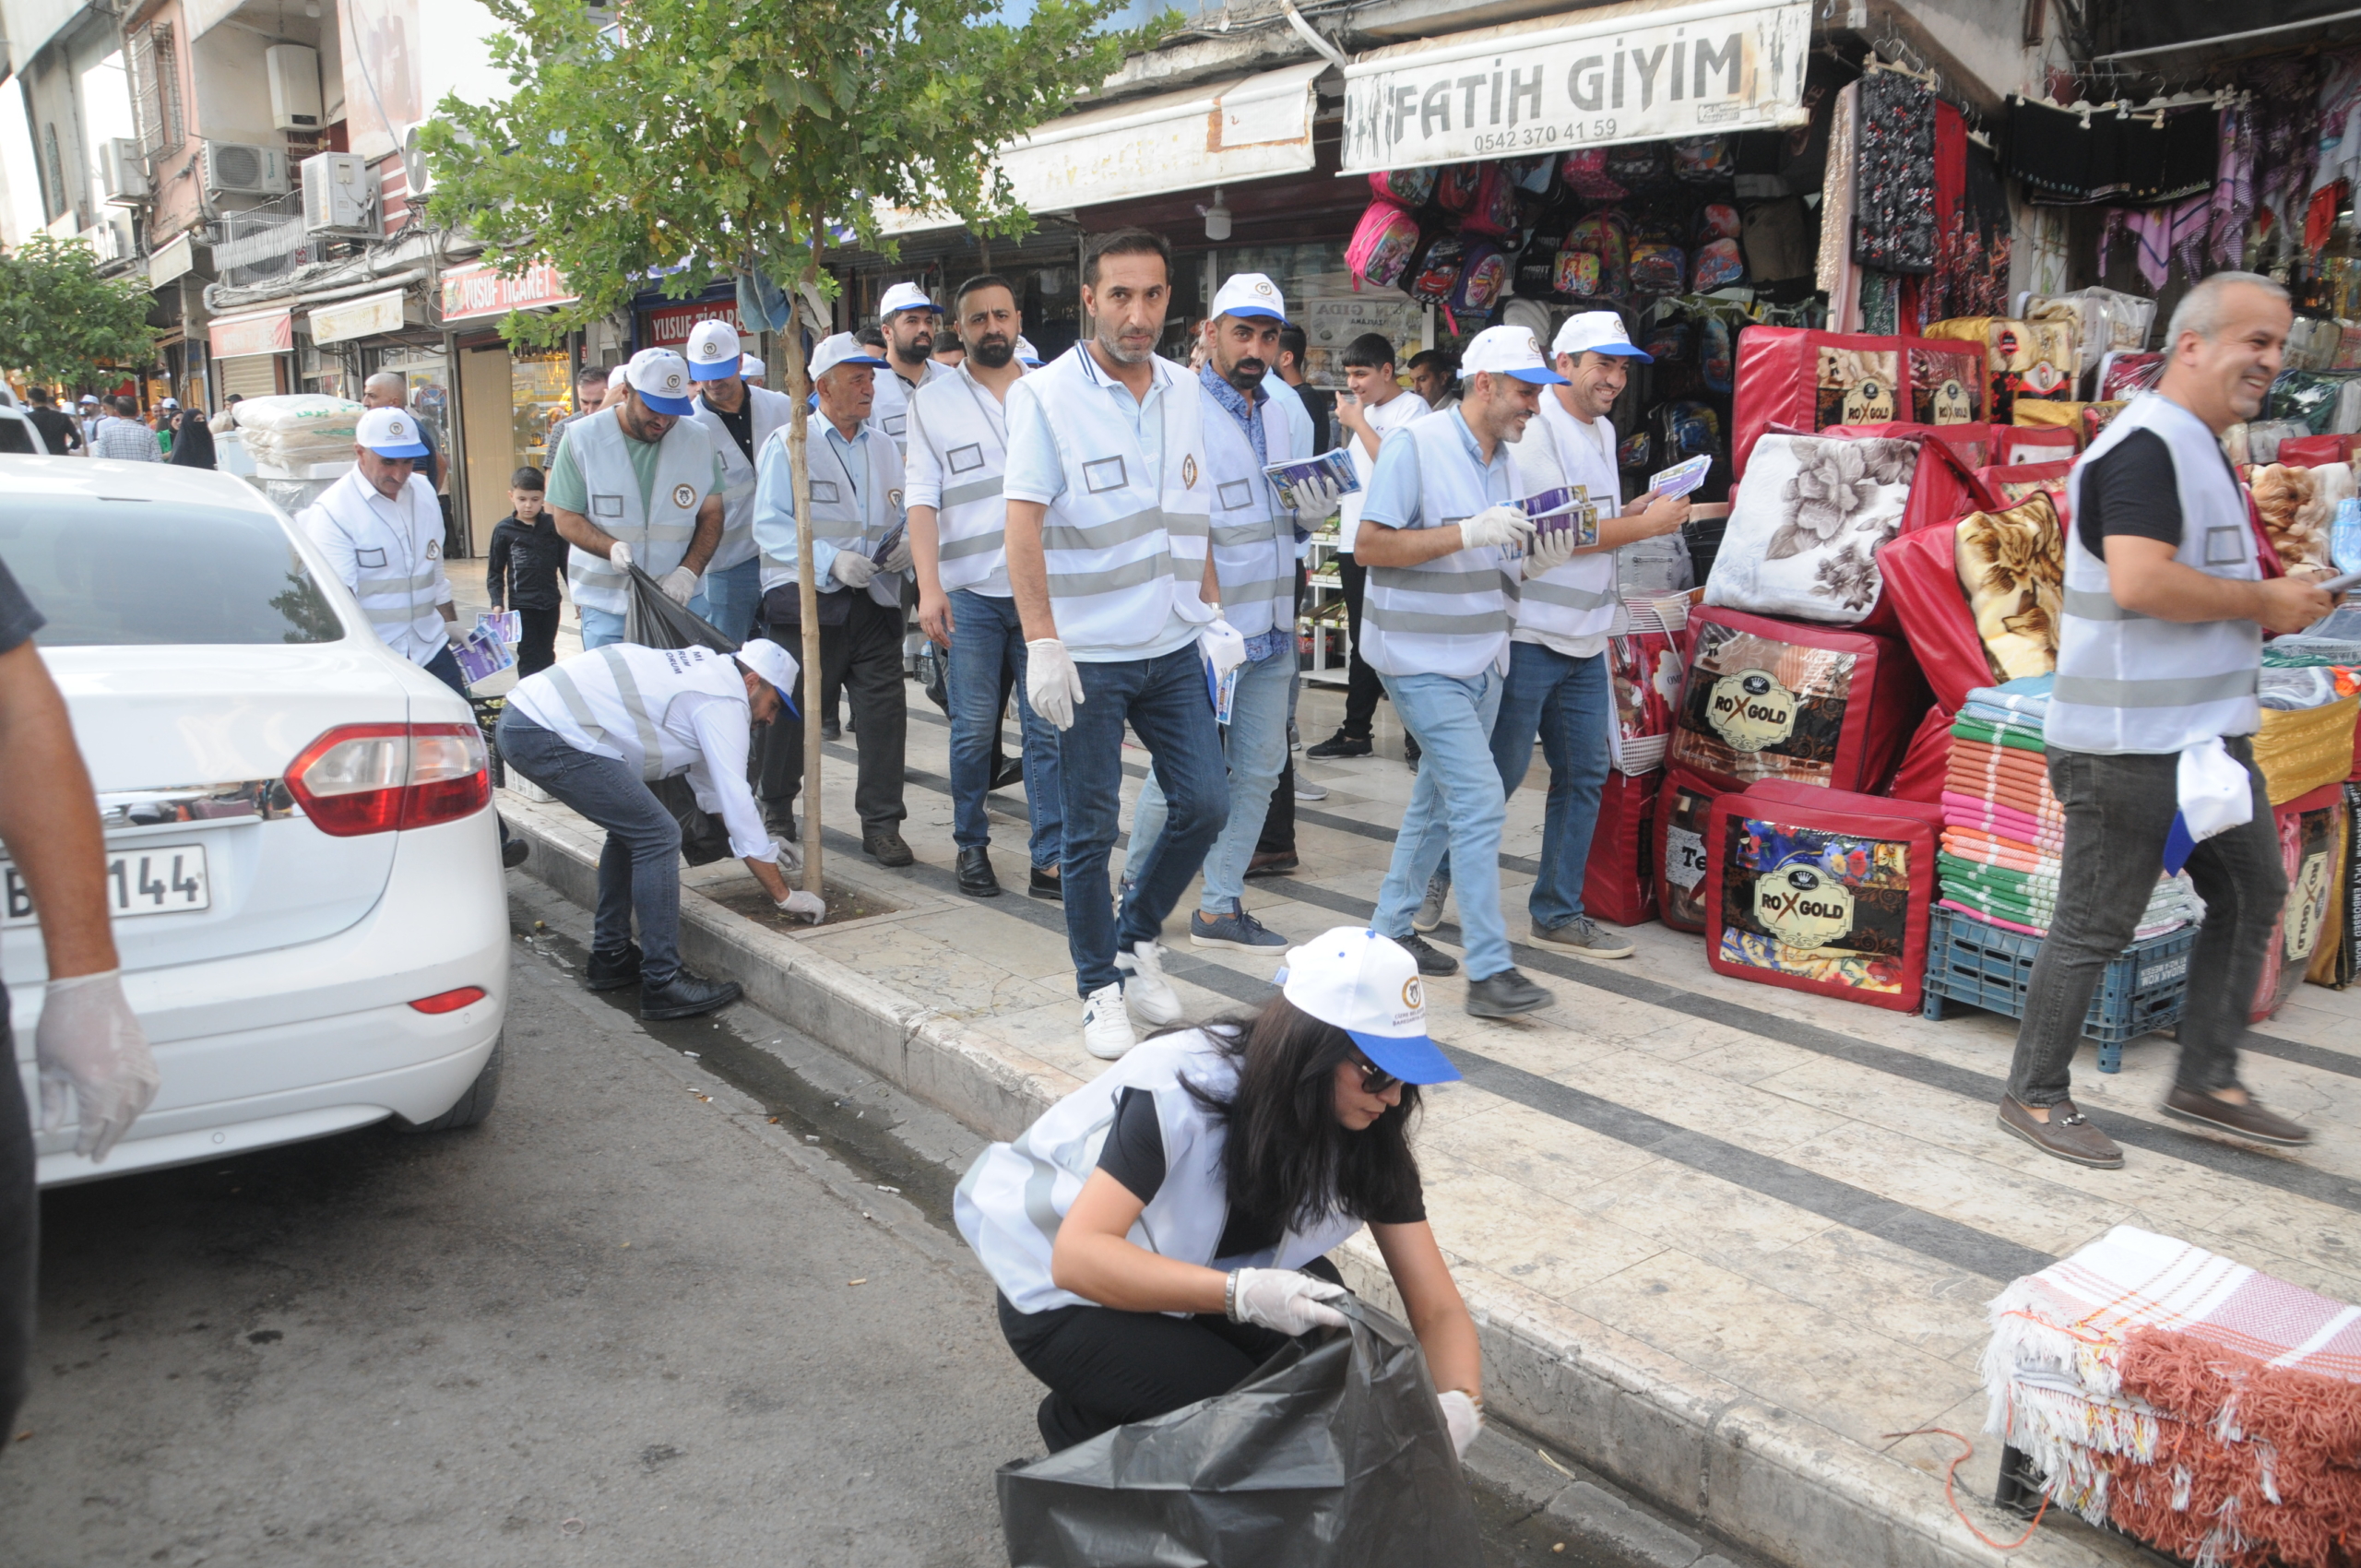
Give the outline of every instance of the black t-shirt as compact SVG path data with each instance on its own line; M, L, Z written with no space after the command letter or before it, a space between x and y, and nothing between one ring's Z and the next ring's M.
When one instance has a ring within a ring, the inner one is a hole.
M45 624L45 619L26 597L4 562L0 562L0 655L11 652L30 639L34 633Z
M754 460L753 439L753 397L749 394L742 397L739 408L734 411L724 410L708 400L705 403L721 421L750 462Z
M83 443L75 421L52 407L36 405L27 410L28 415L42 435L51 455L64 455L81 448Z
M1313 454L1323 453L1331 449L1332 438L1335 429L1334 415L1335 393L1306 383L1294 387L1310 414L1313 429Z
M1166 1156L1153 1093L1135 1087L1123 1090L1097 1165L1144 1203L1152 1201L1167 1178ZM1275 1246L1282 1237L1279 1221L1248 1215L1233 1205L1215 1254L1222 1259L1245 1255ZM1401 1214L1363 1217L1372 1224L1407 1224L1426 1220L1421 1194L1415 1196Z
M2103 560L2105 536L2127 535L2157 540L2177 549L2183 541L2184 525L2171 449L2156 433L2145 429L2129 433L2113 449L2085 466L2081 483L2081 510L2075 523L2082 548ZM2225 469L2236 476L2224 457Z

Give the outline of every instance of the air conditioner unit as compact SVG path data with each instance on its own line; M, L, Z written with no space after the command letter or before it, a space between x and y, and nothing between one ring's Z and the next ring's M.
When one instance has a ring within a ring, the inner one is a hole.
M107 205L127 207L144 204L149 192L145 159L136 139L117 137L102 142L100 150L101 178Z
M408 198L414 204L421 201L433 188L434 184L428 159L421 144L424 121L409 125L403 133L401 150Z
M227 195L281 196L288 192L288 178L284 150L280 148L208 140L204 143L203 160L207 196Z
M79 236L89 247L98 263L106 264L128 260L133 253L128 217L123 214L107 214L100 222L79 232Z
M274 128L279 130L317 131L322 124L321 87L316 51L292 43L270 46L264 53Z
M353 153L320 153L305 160L299 165L303 202L303 222L306 232L374 237L380 230L374 220L374 178L365 159Z

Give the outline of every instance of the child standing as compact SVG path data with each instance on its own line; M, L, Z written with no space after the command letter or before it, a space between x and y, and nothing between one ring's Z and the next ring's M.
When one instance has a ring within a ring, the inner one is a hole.
M540 469L528 466L516 470L511 482L512 515L496 525L490 544L486 589L493 611L512 608L518 612L522 630L517 650L517 674L521 680L554 663L554 644L563 601L560 587L569 548L544 505L544 477Z

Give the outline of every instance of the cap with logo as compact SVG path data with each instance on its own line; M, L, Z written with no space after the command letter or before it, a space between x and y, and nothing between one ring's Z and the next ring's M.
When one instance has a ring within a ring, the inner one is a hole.
M1459 375L1465 381L1482 372L1507 375L1535 385L1565 384L1566 378L1550 369L1543 356L1537 336L1527 327L1502 325L1486 328L1468 343L1461 354Z
M872 352L850 333L837 333L823 340L814 350L810 372L814 380L841 364L855 364L879 368L886 367L887 362Z
M895 315L905 311L919 310L933 313L940 309L917 282L907 281L892 285L882 297L879 307L879 320L881 324L890 322Z
M1014 357L1026 365L1037 367L1043 363L1038 350L1021 334L1016 339L1014 351Z
M1281 980L1285 998L1302 1012L1345 1031L1372 1065L1406 1082L1423 1085L1459 1080L1461 1075L1429 1037L1422 980L1412 955L1396 942L1364 927L1342 926L1290 950Z
M356 443L386 458L421 458L429 456L430 449L424 443L417 417L406 409L386 406L365 410L357 423Z
M741 374L742 348L738 333L727 321L708 320L695 323L688 337L685 354L693 381L706 381L729 378Z
M160 407L165 409L173 410L178 410L182 406L177 398L167 398L161 400Z
M791 712L795 707L793 694L799 668L798 661L777 642L764 637L743 643L734 656L742 665L776 688Z
M765 362L756 356L749 354L742 356L741 376L753 382L763 379L766 373Z
M693 410L688 364L681 354L668 349L649 348L636 352L625 366L627 382L648 408L660 414L682 416Z
M1286 318L1283 295L1271 279L1262 273L1242 273L1232 276L1222 284L1214 298L1209 315L1216 317L1223 315L1263 317L1284 322Z
M1568 318L1559 329L1552 343L1552 353L1579 356L1585 351L1637 359L1644 362L1653 362L1652 356L1631 343L1620 314L1608 310L1579 313Z

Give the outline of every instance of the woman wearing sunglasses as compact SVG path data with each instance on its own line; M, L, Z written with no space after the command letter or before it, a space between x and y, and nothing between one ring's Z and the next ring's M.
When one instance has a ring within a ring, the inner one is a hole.
M1001 1325L1019 1360L1050 1389L1038 1420L1050 1452L1229 1390L1294 1336L1346 1321L1329 1302L1346 1291L1326 1253L1368 1223L1426 1358L1455 1446L1463 1457L1481 1424L1477 1334L1426 1221L1419 1175L1406 1135L1424 1086L1461 1076L1428 1036L1417 962L1398 944L1362 928L1342 927L1289 952L1282 993L1248 1020L1158 1034L1048 1111L1018 1140L988 1148L961 1182L954 1203L958 1226L998 1285Z

